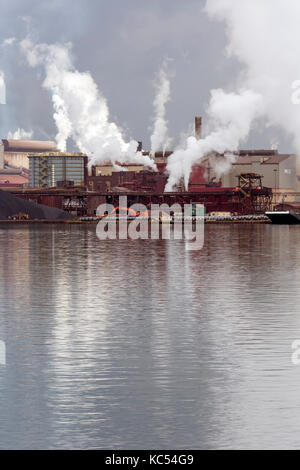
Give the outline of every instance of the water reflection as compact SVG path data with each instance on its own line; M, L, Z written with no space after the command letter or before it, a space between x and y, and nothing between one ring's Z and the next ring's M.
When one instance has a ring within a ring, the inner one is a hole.
M207 226L204 250L187 252L182 241L98 241L94 226L1 226L0 230L0 338L7 344L7 366L0 369L0 448L7 448L247 448L298 447L297 436L300 429L300 370L291 364L291 341L300 337L299 290L300 259L298 249L300 230L296 227L252 226Z

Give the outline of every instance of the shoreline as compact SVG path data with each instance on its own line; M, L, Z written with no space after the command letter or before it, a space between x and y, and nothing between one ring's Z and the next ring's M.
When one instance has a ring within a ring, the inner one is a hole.
M42 219L22 220L18 220L0 219L0 225L4 225L9 224L17 225L43 224L51 224L60 225L65 224L70 225L95 225L102 219L95 219L91 218L90 220L56 220ZM205 219L204 223L209 225L214 224L246 224L250 225L255 224L272 224L271 220L267 219L243 219L245 218L237 219L214 219L213 220ZM160 224L168 223L168 221L159 221ZM174 225L174 221L170 221L170 225Z

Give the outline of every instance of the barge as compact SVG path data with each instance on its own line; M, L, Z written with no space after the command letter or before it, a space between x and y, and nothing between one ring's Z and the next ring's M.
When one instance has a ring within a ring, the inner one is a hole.
M300 213L290 210L288 211L267 211L265 214L271 221L273 224L284 225L295 225L300 224Z

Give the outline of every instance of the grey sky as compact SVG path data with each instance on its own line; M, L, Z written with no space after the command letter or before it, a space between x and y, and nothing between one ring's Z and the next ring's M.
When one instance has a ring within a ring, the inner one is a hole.
M144 147L149 148L153 95L153 80L164 58L172 57L172 100L167 107L167 117L169 121L170 134L178 143L180 133L186 131L196 114L203 116L208 103L210 89L218 87L232 89L241 66L225 55L226 37L224 25L209 19L203 10L204 0L36 0L1 0L0 42L11 37L22 40L29 31L38 42L73 42L74 65L81 71L89 70L108 102L111 118L124 128L127 136L144 142ZM29 68L16 46L0 49L0 68L6 75L6 95L7 105L0 105L0 120L1 137L19 127L33 131L36 138L53 139L56 133L50 96L41 86L42 77L38 78L36 70ZM274 128L267 131L252 133L247 144L250 147L269 147L272 140L279 140ZM290 151L289 143L280 136L281 150Z

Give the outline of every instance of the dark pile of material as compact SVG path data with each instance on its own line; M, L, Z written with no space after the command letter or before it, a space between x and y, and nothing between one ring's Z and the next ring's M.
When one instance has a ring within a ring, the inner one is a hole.
M62 210L35 203L29 202L21 198L15 196L5 191L0 190L0 220L7 219L17 214L28 214L29 219L63 219L65 220L74 218L73 216L66 212Z

